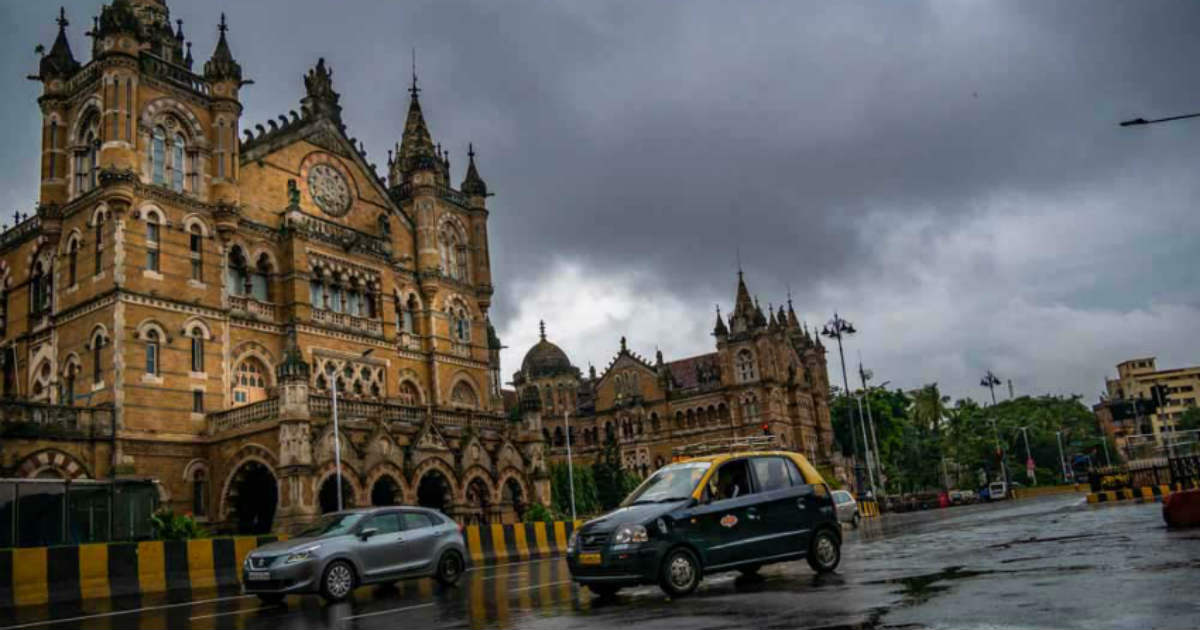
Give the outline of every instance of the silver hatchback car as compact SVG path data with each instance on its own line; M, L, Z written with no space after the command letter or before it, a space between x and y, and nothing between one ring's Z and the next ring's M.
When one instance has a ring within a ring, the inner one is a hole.
M850 523L853 527L858 528L861 518L858 504L850 492L842 490L836 490L832 493L838 520L843 523Z
M465 570L467 553L459 525L438 511L418 507L396 506L349 510L325 514L293 538L264 545L248 554L243 565L243 584L246 593L255 594L266 603L280 602L286 594L318 592L329 601L343 600L356 586L374 583L388 583L410 578L432 577L444 584L454 584Z

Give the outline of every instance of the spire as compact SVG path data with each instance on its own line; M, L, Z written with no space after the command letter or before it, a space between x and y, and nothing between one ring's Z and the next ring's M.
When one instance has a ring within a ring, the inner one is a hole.
M475 154L473 150L473 144L469 144L469 148L468 152L469 160L467 171L464 179L460 187L462 193L469 195L487 196L487 188L485 183L480 177L477 171L474 159Z
M186 43L186 56L184 61L185 65L189 70L193 67L194 61L191 50L192 45L190 41Z
M769 304L767 311L769 315L769 320L768 320L770 328L777 328L779 323L775 316L773 304Z
M287 335L283 361L276 368L277 381L282 382L290 381L303 382L308 382L310 371L310 366L304 359L303 355L298 345L295 324L291 323L287 329Z
M722 317L721 314L719 305L716 305L716 323L714 327L713 333L715 336L722 337L728 335L728 330Z
M227 41L226 34L228 27L225 14L223 12L218 26L219 34L219 39L211 59L205 64L204 71L205 78L211 81L232 80L240 83L242 79L242 70L240 66L234 59Z
M744 280L743 271L739 268L738 273L738 283L735 304L735 314L739 314L752 308L752 303Z
M490 321L490 318L486 318L486 325L489 348L491 350L498 350L503 348L493 325Z
M39 68L39 78L44 79L52 77L70 77L80 68L80 64L73 57L65 31L69 23L65 15L65 8L60 6L60 14L56 21L59 27L58 33L49 53L41 58Z
M539 335L541 340L544 341L546 340L545 325L544 320L539 320Z
M403 172L408 173L418 169L431 169L436 167L437 156L434 145L423 116L418 97L420 90L417 83L417 77L415 67L415 49L413 55L412 84L410 91L410 104L398 154L398 162Z
M794 310L791 297L790 290L789 288L787 306L788 304L788 325L790 328L799 329L799 322Z
M339 103L340 95L332 88L332 69L326 66L324 59L322 56L315 67L311 69L304 77L306 95L301 101L303 107L312 114L325 116L336 123L340 123L341 108Z
M762 310L757 297L754 299L754 322L756 326L763 326L767 325L767 320Z

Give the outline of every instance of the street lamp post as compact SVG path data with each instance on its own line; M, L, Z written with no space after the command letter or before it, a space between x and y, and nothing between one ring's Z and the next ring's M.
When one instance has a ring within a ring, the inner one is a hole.
M880 456L880 451L876 433L876 429L871 408L870 391L867 382L872 375L870 371L865 370L861 361L861 353L860 351L859 373L866 402L867 418L867 424L870 429L870 439L868 443L868 448L871 448L873 453L876 482L879 486L883 488L886 495L886 484L883 480L884 475ZM863 418L860 410L860 420ZM891 381L885 381L885 385Z
M1062 441L1062 431L1056 431L1056 435L1059 451L1060 471L1063 476L1063 482L1066 483L1068 479L1067 470Z
M326 367L326 374L330 377L331 387L331 410L333 423L335 468L337 505L337 511L342 511L343 505L342 475L340 455L340 434L338 410L338 391L336 370L332 363L328 363ZM374 349L368 349L362 352L360 356L364 358L371 354Z
M988 414L993 427L996 447L1001 457L1000 461L1001 471L1006 487L1010 482L1006 464L1006 455L1001 446L997 424L994 416L994 412ZM995 386L1002 383L989 369L980 383L981 386L988 387L991 395L993 406L996 404L996 400L994 390Z
M839 317L836 312L834 316L824 327L820 333L824 336L837 340L843 378L845 396L849 397L849 387L842 341L844 336L855 334L856 330L851 323ZM852 451L854 459L855 483L856 489L861 493L863 486L863 473L861 465L858 461L858 440L853 420L852 411L848 407L847 411L852 441Z
M566 435L566 443L568 463L568 471L570 490L570 500L572 520L574 522L576 518L575 490L573 480L573 465L571 449L571 436L569 422L569 410L564 410L564 420Z
M1036 484L1036 477L1035 468L1029 466L1033 463L1028 437L1028 426L1023 426L1018 428L1023 433L1027 454L1027 468L1030 474L1030 481L1034 484Z

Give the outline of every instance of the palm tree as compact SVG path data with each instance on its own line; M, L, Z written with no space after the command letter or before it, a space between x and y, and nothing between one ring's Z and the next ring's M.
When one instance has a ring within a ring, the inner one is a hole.
M936 433L947 413L947 406L950 401L950 397L941 395L936 382L925 386L914 393L910 410L910 414L917 426L927 433Z

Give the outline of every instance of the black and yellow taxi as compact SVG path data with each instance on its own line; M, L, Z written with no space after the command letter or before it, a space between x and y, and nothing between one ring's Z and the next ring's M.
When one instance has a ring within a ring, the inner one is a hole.
M821 573L834 571L840 562L842 538L831 491L817 470L800 454L786 451L743 451L682 458L657 470L633 491L616 510L589 521L575 531L568 542L567 561L573 579L601 596L610 596L622 587L643 584L658 584L669 596L678 597L693 592L705 574L734 570L753 575L762 565L805 558L813 569Z

